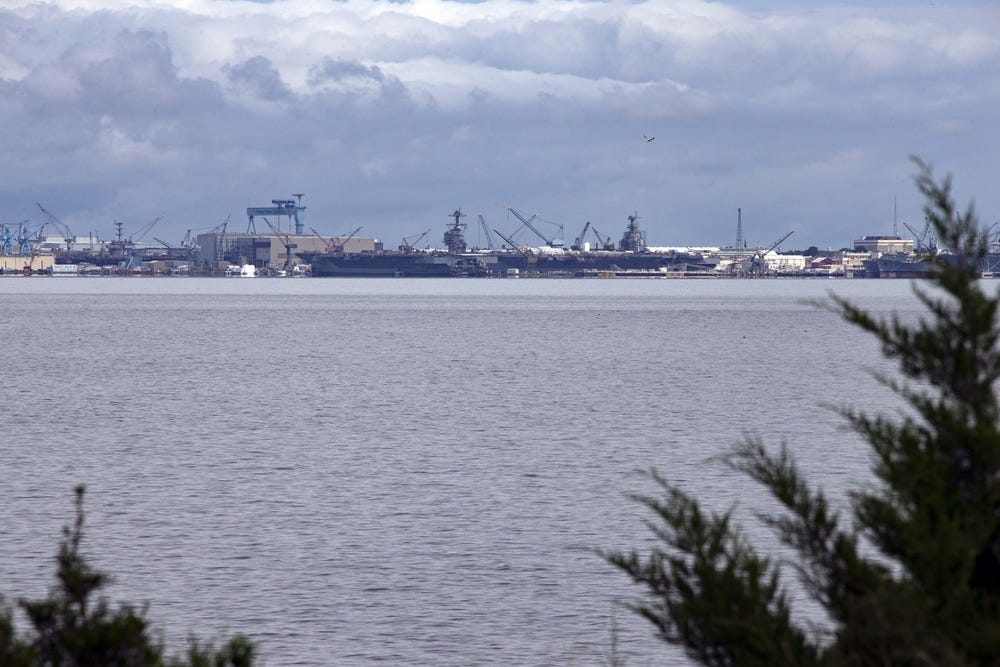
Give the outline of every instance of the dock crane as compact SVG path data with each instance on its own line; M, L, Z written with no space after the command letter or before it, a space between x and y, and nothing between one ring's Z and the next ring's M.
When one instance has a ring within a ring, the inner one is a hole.
M362 228L362 226L358 226L345 237L342 242L338 236L331 239L332 243L331 247L333 252L344 253L346 245L351 239L353 239Z
M292 261L292 251L299 246L291 241L290 237L277 229L265 216L263 219L270 229L274 232L276 236L283 241L286 255L283 267L286 276L291 276L293 264Z
M562 239L550 238L547 237L538 230L531 222L538 216L533 215L531 219L527 219L512 207L508 206L507 209L509 211L529 229L542 239L549 247L562 247L563 245Z
M194 254L195 248L189 245L185 245L183 241L180 247L172 246L166 242L154 236L153 240L164 246L168 252L168 258L175 259L191 260Z
M315 236L324 244L324 252L330 252L332 244L332 239L327 239L322 236L318 231L311 227L309 228Z
M413 237L403 237L402 243L399 247L399 250L406 253L411 253L416 249L415 247L431 230L429 229ZM414 238L414 240L410 242L409 238Z
M18 255L30 254L33 259L35 252L35 246L40 242L45 226L45 222L33 233L28 224L29 220L25 220L20 224L16 239L18 246Z
M158 216L130 236L128 240L131 243L139 242L162 218L162 216Z
M340 239L342 237L331 237L327 239L320 235L318 231L313 228L309 228L317 238L319 238L325 244L325 248L324 252L331 253L343 253L347 242L353 238L363 227L359 226L347 235L342 242Z
M0 227L0 255L9 255L13 254L13 243L14 237L10 230L5 224Z
M913 234L916 244L915 251L919 253L922 252L935 253L937 249L937 244L936 240L931 232L931 223L928 221L925 225L923 233L919 234L908 224L904 222L904 226Z
M773 243L766 249L758 249L752 255L748 257L741 269L747 274L754 277L758 277L764 274L766 269L764 259L766 255L779 246L794 233L794 230L789 232Z
M582 231L576 238L571 248L573 250L582 250L584 246L584 241L587 232L591 225L590 221L587 221Z
M591 230L596 238L600 249L608 251L612 251L615 250L615 244L610 236L603 238L595 226L591 226Z
M40 203L36 202L36 205L47 219L49 223L56 227L63 234L67 252L71 250L73 244L76 240L76 237L72 235L70 228L57 217L43 207Z
M537 256L529 250L527 251L518 246L513 240L502 233L497 229L492 230L515 250L525 258L526 264L526 271L530 274L535 274L537 271Z
M487 242L488 249L493 250L495 249L491 234L484 218L480 213L478 216L478 222Z

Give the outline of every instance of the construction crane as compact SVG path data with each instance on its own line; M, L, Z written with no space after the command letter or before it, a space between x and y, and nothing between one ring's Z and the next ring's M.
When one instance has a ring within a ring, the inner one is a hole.
M280 231L264 216L263 219L268 226L284 243L286 257L283 267L286 276L291 276L293 264L292 261L292 250L298 247L287 235Z
M133 243L140 242L143 237L162 219L162 216L158 216L142 227L139 230L129 237L129 242Z
M413 252L416 246L431 230L429 229L413 237L403 237L402 243L399 247L400 251L407 253ZM410 242L409 238L414 238L414 240Z
M525 250L518 246L515 241L505 235L498 230L494 229L493 231L498 235L516 251L525 258L527 272L533 274L536 272L537 262L537 256L529 250Z
M484 218L480 213L478 216L478 222L487 242L488 249L493 250L495 249L491 234Z
M55 226L63 235L67 252L71 250L73 244L76 240L76 237L72 235L70 228L57 217L43 207L40 203L36 202L36 205L47 219L49 223Z
M754 277L758 277L762 275L766 272L766 264L765 259L766 255L779 246L789 237L794 233L794 230L789 232L773 243L766 249L758 249L746 259L742 268L745 273Z
M509 211L529 229L542 239L549 247L562 247L563 245L562 239L552 238L548 238L537 229L532 223L532 221L536 216L533 215L531 219L527 219L512 207L508 206L507 209Z
M342 237L331 237L327 239L320 235L318 231L313 228L309 228L317 238L319 238L325 244L325 248L324 252L331 253L343 253L347 243L363 228L359 226L347 235L342 242L340 239Z
M590 227L591 223L588 221L581 232L576 238L571 248L573 250L582 250L584 246L584 240L587 232Z
M311 227L309 228L315 236L324 244L324 252L329 252L332 244L332 240L325 239L318 231Z
M180 247L172 246L166 242L158 238L154 237L154 240L165 247L168 252L167 257L173 259L192 260L195 250L194 246L189 245L184 245L183 241Z
M336 237L333 239L333 252L344 253L346 245L351 239L353 239L362 228L361 225L352 231L340 242L340 237Z
M935 253L937 248L937 244L936 240L931 232L931 223L928 221L925 225L923 233L919 234L908 224L904 222L904 226L913 234L915 242L915 251L919 253L922 252Z
M603 238L595 226L591 226L591 230L596 238L598 243L599 248L608 251L613 251L615 248L615 244L610 236Z

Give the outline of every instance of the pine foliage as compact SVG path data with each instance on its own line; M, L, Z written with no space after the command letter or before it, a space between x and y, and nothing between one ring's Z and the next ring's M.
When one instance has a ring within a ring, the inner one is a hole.
M244 637L236 636L218 650L209 645L203 646L192 639L186 656L165 660L163 644L154 640L144 610L124 603L116 611L110 608L106 599L97 595L110 581L110 576L93 568L80 552L84 522L83 501L85 489L81 486L76 488L76 519L72 528L66 527L57 557L57 583L47 598L35 601L21 599L18 604L30 622L32 630L23 638L18 636L13 619L13 609L0 604L0 664L4 667L253 667L255 658L254 644Z
M762 517L778 538L798 556L794 567L808 594L825 609L834 627L832 635L809 634L792 615L777 563L759 554L726 514L706 513L693 498L653 472L648 474L661 489L664 497L635 496L656 515L650 524L659 544L649 553L600 552L600 556L629 575L647 593L631 607L654 625L663 640L683 647L692 658L705 665L1000 665L1000 416L995 386L1000 373L997 310L1000 297L985 292L977 275L989 247L971 206L960 214L952 197L950 177L937 182L930 166L915 158L918 173L914 181L926 200L924 212L948 253L934 257L935 268L925 285L913 289L927 312L915 322L876 317L835 295L827 305L848 322L876 336L886 357L898 362L902 380L877 376L884 386L904 399L911 409L895 416L843 409L845 421L873 448L875 484L852 492L850 525L834 512L822 491L811 487L798 470L787 446L770 453L759 440L749 439L729 452L726 464L766 487L783 508L780 514Z

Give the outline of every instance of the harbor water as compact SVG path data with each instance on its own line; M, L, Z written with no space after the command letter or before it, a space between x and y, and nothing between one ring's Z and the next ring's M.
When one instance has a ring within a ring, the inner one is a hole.
M636 470L653 468L718 511L735 505L751 536L769 550L775 539L751 519L755 511L774 507L761 489L712 459L746 436L758 435L774 448L787 441L808 476L837 500L870 478L868 447L844 427L834 408L848 404L876 412L900 407L868 371L892 371L874 340L813 303L834 291L870 309L912 317L920 310L907 281L793 280L422 280L110 278L0 278L0 339L4 340L2 474L0 505L0 592L8 599L43 596L53 583L54 559L62 527L72 520L73 487L87 485L85 555L116 580L106 591L112 601L149 602L148 616L172 649L183 648L189 633L213 641L241 631L256 640L267 665L603 665L618 657L630 665L683 664L683 656L656 639L653 628L620 605L641 593L591 550L652 547L645 509L625 496L656 491ZM823 617L794 589L795 605L821 626Z

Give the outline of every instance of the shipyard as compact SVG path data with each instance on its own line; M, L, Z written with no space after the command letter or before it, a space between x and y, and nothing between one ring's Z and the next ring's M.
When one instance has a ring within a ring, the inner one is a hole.
M0 276L207 276L232 277L559 278L922 278L935 269L935 257L949 259L948 251L939 249L927 225L921 233L904 223L912 238L900 236L895 220L893 234L860 236L849 246L834 250L781 251L781 247L794 233L789 232L767 246L752 246L744 239L742 210L737 209L735 243L730 246L650 246L637 211L624 217L625 226L619 239L603 234L588 220L568 244L562 224L547 222L558 229L548 233L537 214L526 215L508 206L517 228L504 231L488 226L482 215L477 215L479 245L468 244L466 214L459 208L447 214L440 247L433 246L432 228L405 238L391 247L357 227L340 235L325 235L305 223L301 192L292 199L273 199L269 206L247 207L245 228L231 223L231 218L198 234L189 230L181 241L173 245L152 235L160 217L128 233L123 222L115 221L113 239L74 235L68 225L37 203L42 220L0 225ZM993 277L1000 269L1000 248L991 237L991 251L979 270L984 277Z

